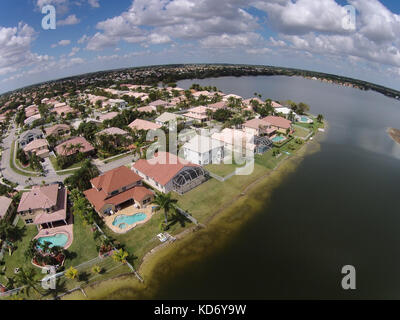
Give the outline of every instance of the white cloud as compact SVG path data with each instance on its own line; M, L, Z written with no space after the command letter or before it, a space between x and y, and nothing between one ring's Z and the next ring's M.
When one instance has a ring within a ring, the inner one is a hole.
M67 46L71 44L71 41L69 40L60 40L57 44L53 44L52 43L51 48L54 48L58 46Z
M225 33L221 35L217 35L209 36L204 39L200 40L201 46L208 48L226 48L245 47L249 47L257 44L262 42L263 40L262 36L256 33L249 32L251 33L246 33L231 35Z
M88 0L89 3L91 7L95 8L99 8L100 7L99 0Z
M70 57L75 56L80 50L80 48L78 47L73 47L71 51L68 55Z
M81 21L75 16L77 15L74 14L70 15L66 18L63 20L58 20L57 23L58 26L74 25L79 23Z

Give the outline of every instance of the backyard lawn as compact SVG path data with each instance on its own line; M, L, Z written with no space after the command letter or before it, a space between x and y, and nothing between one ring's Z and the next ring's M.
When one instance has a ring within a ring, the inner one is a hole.
M60 171L71 170L71 172L70 173L74 172L72 171L73 169L77 169L81 167L86 159L83 160L68 167L64 169L62 169L58 166L56 158L57 157L51 156L49 158L55 170L56 171Z

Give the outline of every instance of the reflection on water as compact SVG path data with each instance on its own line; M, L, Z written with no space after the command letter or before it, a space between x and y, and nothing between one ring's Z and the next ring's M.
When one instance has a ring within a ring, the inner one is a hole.
M400 298L400 257L398 249L400 245L400 223L398 187L400 179L400 147L389 138L386 132L387 127L400 127L400 102L373 92L367 92L294 77L245 77L241 78L221 78L178 82L179 87L188 88L193 82L215 86L227 93L236 93L246 98L252 97L254 92L262 93L264 99L304 101L309 104L313 114L323 114L330 126L319 152L305 158L296 171L283 181L268 200L264 200L261 189L257 199L265 202L251 219L219 250L213 252L213 242L207 249L211 254L177 269L177 256L168 260L168 274L164 274L156 298L230 298L234 299L255 298ZM357 291L347 292L340 287L342 265L354 265L357 271ZM196 242L192 241L178 257L183 259L196 252Z

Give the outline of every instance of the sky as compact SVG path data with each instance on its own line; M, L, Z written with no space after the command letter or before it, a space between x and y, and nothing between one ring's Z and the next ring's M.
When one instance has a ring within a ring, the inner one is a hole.
M376 83L400 90L400 1L394 0L181 0L1 0L0 5L0 93L45 81L94 71L137 66L179 63L225 63L258 64L299 68L343 75ZM41 23L46 14L42 14L42 8L47 5L55 6L56 28L44 30Z

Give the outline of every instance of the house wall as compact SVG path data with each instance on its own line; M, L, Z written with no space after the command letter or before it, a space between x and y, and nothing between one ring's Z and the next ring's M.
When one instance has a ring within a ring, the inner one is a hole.
M224 147L217 147L207 152L201 153L188 149L184 147L184 158L190 162L195 164L202 165L206 165L212 163L219 163L223 160L224 156Z

